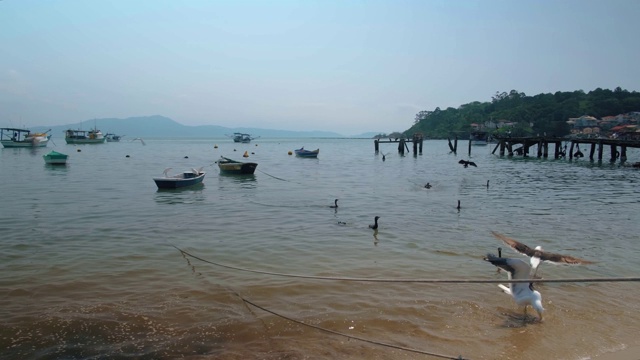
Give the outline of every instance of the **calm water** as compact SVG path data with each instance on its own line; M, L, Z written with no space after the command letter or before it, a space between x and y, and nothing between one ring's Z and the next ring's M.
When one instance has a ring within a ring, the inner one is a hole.
M1 209L0 226L0 358L12 359L186 358L191 359L424 359L430 356L366 342L304 326L244 302L243 298L272 312L342 334L425 352L471 359L537 359L544 350L553 359L584 359L636 345L640 320L639 283L550 283L538 285L546 311L543 323L527 321L510 297L500 292L495 284L372 283L318 280L259 274L221 267L181 254L173 245L211 262L266 272L336 277L447 279L504 279L482 256L502 245L489 232L497 231L536 247L599 261L590 266L541 265L540 274L547 278L568 278L640 276L639 170L614 165L562 160L508 159L489 154L494 146L472 148L476 168L464 168L456 162L467 155L450 155L445 141L426 141L422 156L398 156L396 144L381 144L381 154L375 155L372 140L257 140L250 144L235 144L229 139L146 139L146 146L130 142L79 146L63 145L60 140L44 149L2 149L0 153ZM207 172L203 186L179 191L158 191L152 180L170 166L174 173L202 166ZM239 159L246 150L259 166L254 177L220 176L214 162L221 155ZM46 166L41 156L52 149L71 155L66 167ZM319 159L300 159L287 153L301 146L321 149ZM368 226L376 215L381 216L377 235ZM640 161L639 151L629 151L629 162ZM338 210L328 208L338 198ZM521 257L506 249L505 255Z

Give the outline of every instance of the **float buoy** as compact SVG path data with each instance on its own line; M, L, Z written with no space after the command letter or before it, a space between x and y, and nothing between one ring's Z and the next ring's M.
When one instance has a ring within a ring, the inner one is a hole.
M243 157L247 158L248 157L249 157L248 151L244 151L246 152L243 154Z

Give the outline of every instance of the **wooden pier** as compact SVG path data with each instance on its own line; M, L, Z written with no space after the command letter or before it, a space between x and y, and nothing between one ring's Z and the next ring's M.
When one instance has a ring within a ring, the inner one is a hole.
M582 144L585 149L590 146L589 158L592 162L597 149L597 159L600 163L603 159L605 146L610 147L610 154L609 158L612 163L618 161L624 163L627 159L627 148L640 148L640 140L598 139L573 139L542 137L505 137L503 138L495 138L498 142L492 152L493 155L500 148L499 155L504 156L506 151L508 156L512 156L516 155L525 157L529 157L531 148L535 146L536 150L536 156L539 158L547 158L549 155L549 144L554 146L553 155L555 159L564 158L568 157L570 161L574 158L581 158L585 156L580 147ZM570 147L567 151L567 143L570 143Z
M379 143L398 143L398 152L402 155L404 155L405 151L410 152L407 143L413 143L413 150L414 156L421 155L422 153L424 136L420 133L415 133L412 138L397 138L379 139L375 139L374 142L375 153L378 154L379 152Z

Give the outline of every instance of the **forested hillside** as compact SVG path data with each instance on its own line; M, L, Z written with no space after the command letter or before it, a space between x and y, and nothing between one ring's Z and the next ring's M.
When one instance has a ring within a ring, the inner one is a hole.
M516 135L541 134L546 132L550 135L561 136L567 135L570 129L566 120L584 115L588 115L598 118L636 111L640 111L640 92L623 90L619 87L613 90L598 88L587 93L581 90L570 92L560 92L529 96L515 90L495 94L490 102L474 102L462 105L458 108L436 109L432 111L422 111L417 114L414 125L403 134L410 136L416 132L421 132L428 138L445 138L455 136L466 136L472 130L470 124L474 123L481 124L490 121L496 124L502 121L516 123L511 130ZM494 129L485 129L491 132L498 131L494 125Z

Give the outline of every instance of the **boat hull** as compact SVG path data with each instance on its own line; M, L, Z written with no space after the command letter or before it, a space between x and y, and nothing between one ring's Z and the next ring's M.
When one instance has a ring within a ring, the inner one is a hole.
M42 147L46 147L48 143L49 139L49 136L45 139L33 141L29 140L20 141L4 140L1 141L3 147L8 148L23 148Z
M243 162L235 161L224 157L218 161L218 166L221 172L227 174L254 174L255 171L258 165L257 163L249 162Z
M153 178L154 181L159 189L174 189L193 186L196 185L201 184L204 178L206 173L202 172L198 175L191 172L186 172L182 174L172 177L167 177Z
M296 149L295 152L296 156L304 158L317 158L317 157L319 153L319 149L313 150L314 151L301 149Z
M69 144L99 144L104 143L106 142L106 138L98 139L81 139L69 138L65 138L66 143Z
M43 155L43 158L46 164L57 165L65 165L67 161L68 157L68 155L60 153L55 151L51 151L51 152L45 155Z

